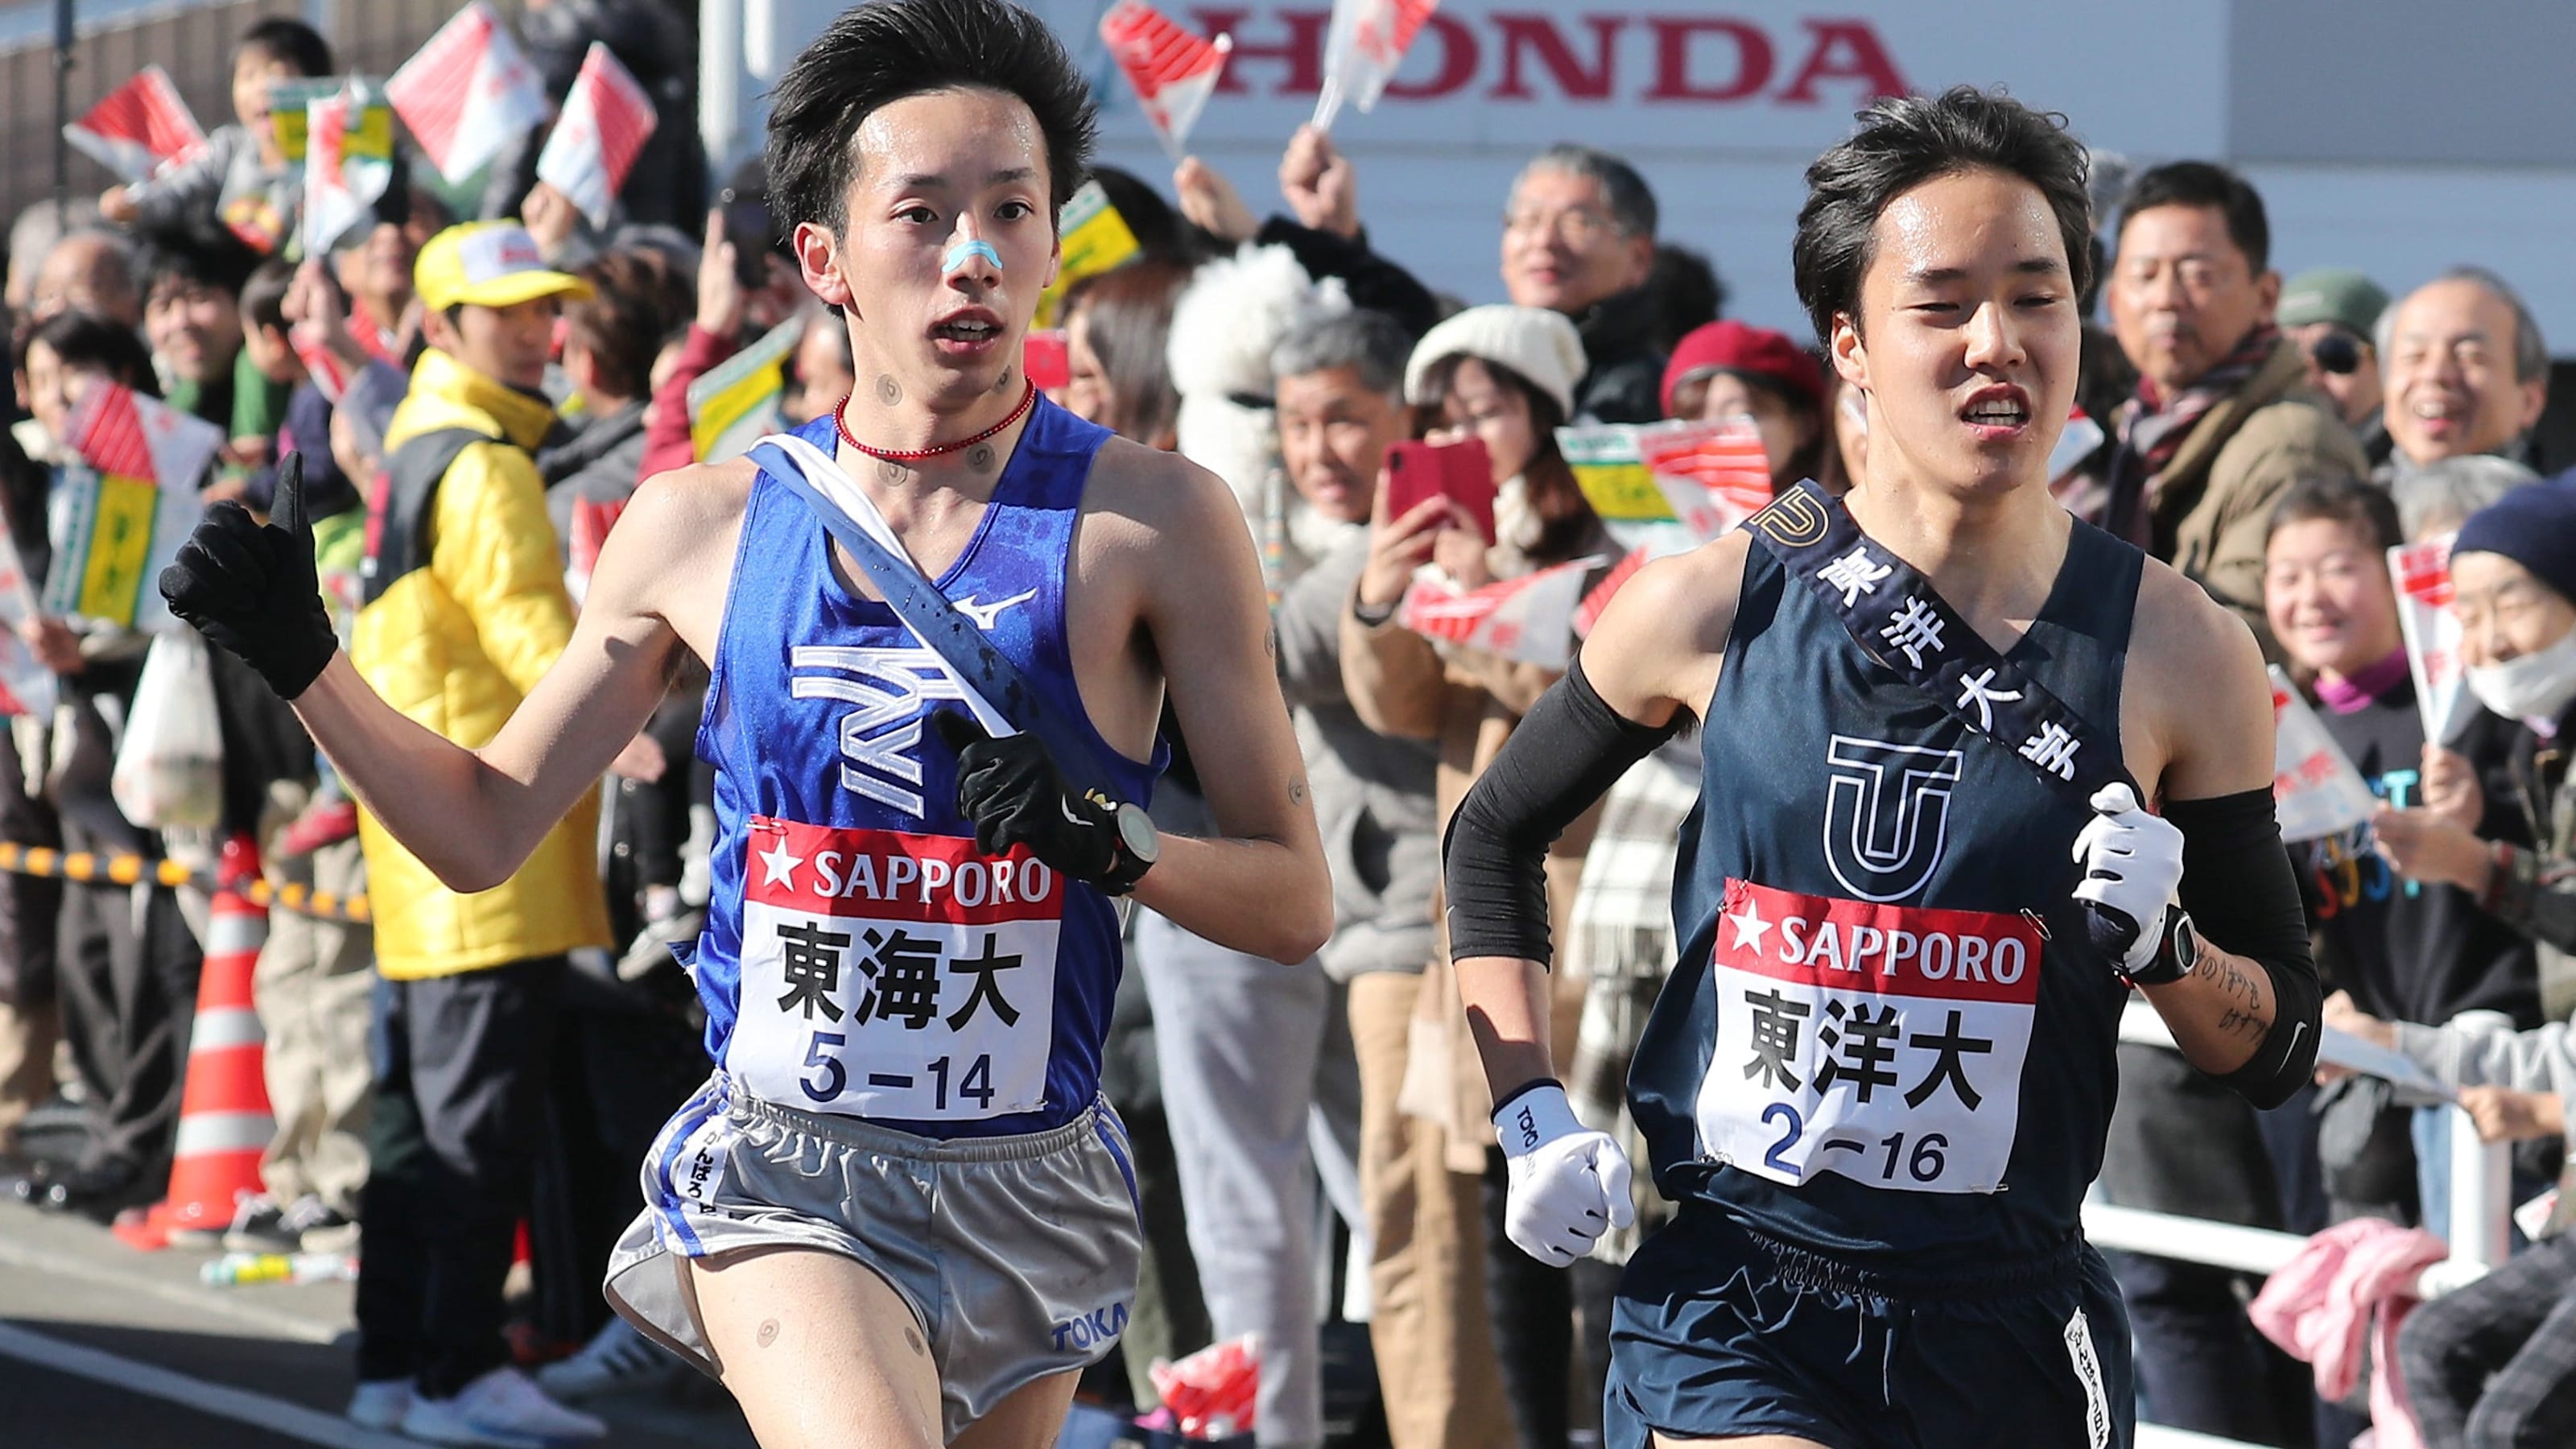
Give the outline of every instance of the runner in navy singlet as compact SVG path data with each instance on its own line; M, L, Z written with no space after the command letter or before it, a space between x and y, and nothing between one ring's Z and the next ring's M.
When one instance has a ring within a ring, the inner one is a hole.
M1108 1352L1126 1323L1139 1243L1132 1166L1118 1117L1098 1095L1100 1051L1121 963L1116 896L1128 895L1200 937L1290 963L1308 960L1331 928L1330 888L1267 641L1268 615L1253 543L1227 487L1183 460L1121 441L1041 400L1020 367L1025 330L1060 259L1056 217L1083 177L1094 128L1088 84L1038 18L1002 0L882 0L843 13L770 93L769 194L803 277L846 329L857 390L837 412L740 460L659 476L640 488L601 554L570 646L490 743L468 752L409 724L336 657L296 499L269 525L219 506L162 581L178 612L262 670L383 824L459 891L503 879L639 731L684 649L713 669L697 751L717 768L714 900L691 952L717 1070L641 1164L647 1208L613 1259L610 1298L642 1329L728 1384L766 1449L1052 1445L1080 1368ZM1156 730L1166 700L1197 751L1219 838L1158 838L1141 812L1166 754ZM917 630L886 601L934 591L963 622Z
M1681 954L1635 1054L1629 1091L1660 1188L1681 1210L1629 1263L1614 1314L1605 1440L1611 1445L2108 1446L2131 1439L2127 1328L2115 1289L2079 1227L2115 1093L2116 1022L2134 988L2162 1015L2190 1060L2267 1106L2304 1081L2315 1049L2317 996L2293 881L2271 815L2271 714L2262 658L2246 627L2184 578L2068 515L2047 493L2046 461L2072 402L2088 256L2083 154L2056 122L2000 97L1966 90L1882 102L1811 169L1795 259L1802 301L1869 410L1868 471L1845 500L1802 484L1726 539L1640 572L1597 624L1568 678L1533 713L1459 811L1448 853L1453 951L1511 1163L1510 1236L1544 1261L1569 1262L1630 1208L1627 1162L1611 1139L1573 1119L1541 1035L1548 943L1538 851L1629 764L1695 716L1702 726L1703 797L1683 828L1674 904Z

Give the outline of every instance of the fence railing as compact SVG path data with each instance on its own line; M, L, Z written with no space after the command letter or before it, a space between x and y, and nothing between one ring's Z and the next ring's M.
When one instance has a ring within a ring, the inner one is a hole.
M2510 1250L2510 1162L2505 1145L2483 1143L2467 1114L2454 1105L2450 1125L2448 1258L2425 1268L2416 1281L2416 1296L2429 1300L2472 1282L2505 1260ZM2269 1275L2286 1264L2308 1241L2301 1235L2089 1201L2082 1212L2087 1237L2098 1247ZM2236 1441L2143 1423L2138 1426L2136 1449L2251 1449ZM2176 1048L2171 1033L2150 1006L2133 1001L2124 1015L2119 1036L2124 1043ZM2319 1060L2336 1065L2354 1065L2337 1059L2330 1039Z

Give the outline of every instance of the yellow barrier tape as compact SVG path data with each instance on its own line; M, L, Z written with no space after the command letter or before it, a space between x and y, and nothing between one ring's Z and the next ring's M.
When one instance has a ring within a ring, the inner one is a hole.
M168 888L194 887L211 892L217 884L210 874L193 872L178 862L126 853L109 856L0 842L0 872L96 884L131 885L149 878L152 884ZM354 924L371 923L370 903L365 895L344 896L315 890L298 883L275 883L263 878L246 883L241 893L252 905L279 908L315 918Z

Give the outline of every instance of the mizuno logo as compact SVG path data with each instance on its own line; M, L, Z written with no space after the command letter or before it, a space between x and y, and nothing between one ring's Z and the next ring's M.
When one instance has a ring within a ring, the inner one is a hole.
M988 604L979 603L975 594L954 601L954 607L974 621L980 629L989 632L995 625L1001 613L1010 608L1029 601L1036 596L1037 590L1033 588L1018 595Z

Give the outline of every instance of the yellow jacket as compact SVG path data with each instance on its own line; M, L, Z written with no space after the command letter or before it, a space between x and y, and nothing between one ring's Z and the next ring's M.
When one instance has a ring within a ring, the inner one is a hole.
M468 428L493 440L466 445L420 510L419 542L401 556L388 544L353 630L351 662L374 689L404 715L469 749L487 744L568 643L573 618L540 477L530 455L554 420L546 401L508 388L434 349L423 354L385 436L388 457L413 437L445 429ZM598 797L594 790L546 837L514 877L490 890L463 896L448 889L369 814L360 819L379 971L394 980L441 976L610 944L609 922L596 856Z

